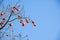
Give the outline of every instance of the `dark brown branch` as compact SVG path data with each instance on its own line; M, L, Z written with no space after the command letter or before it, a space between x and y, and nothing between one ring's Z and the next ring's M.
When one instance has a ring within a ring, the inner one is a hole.
M1 27L3 25L1 24L0 24Z
M9 21L10 18L12 14L11 13L8 19L4 25L0 28L0 30L4 28Z

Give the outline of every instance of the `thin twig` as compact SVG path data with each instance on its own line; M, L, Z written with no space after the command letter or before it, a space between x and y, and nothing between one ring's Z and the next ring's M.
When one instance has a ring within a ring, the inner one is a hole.
M14 18L14 19L8 21L11 22L17 19L18 18Z

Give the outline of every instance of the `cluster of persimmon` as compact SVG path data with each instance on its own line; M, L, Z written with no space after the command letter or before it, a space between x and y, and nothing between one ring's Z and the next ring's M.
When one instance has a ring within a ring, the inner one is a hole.
M11 13L14 14L14 8L17 12L18 11L20 10L15 6L14 6L12 11L11 9ZM20 19L20 23L21 23L23 27L25 24L23 20L24 19ZM25 18L26 23L29 23L29 19L27 18ZM35 22L33 21L31 21L34 26L36 26ZM18 18L22 18L19 14L17 17ZM11 26L12 26L12 24L8 24Z
M3 22L7 19L3 17L3 18L0 18L1 19L2 19L2 22L0 22L1 25L5 23ZM1 12L3 11L0 11L0 17L4 16L5 15Z
M12 8L10 12L12 13L10 14L14 14L16 9L16 11L20 11L19 10L17 6L13 6L13 10ZM22 25L23 27L25 24L23 20L21 15L17 15L17 18L21 20L20 21L20 22ZM3 25L5 20L7 19L3 17L2 20L2 22L0 22L1 25ZM28 23L29 23L30 20L28 18L24 18L27 24ZM31 19L31 23L35 26L36 26L35 22L32 20ZM4 13L2 12L0 12L0 16L4 16ZM11 23L7 25L11 26L10 27L14 25ZM20 19L20 18L21 18L22 19Z

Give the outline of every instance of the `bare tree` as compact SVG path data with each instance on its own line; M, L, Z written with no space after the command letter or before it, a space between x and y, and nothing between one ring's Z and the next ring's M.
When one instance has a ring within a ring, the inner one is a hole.
M22 8L19 9L18 6L16 6L17 4L18 2L19 4L19 0L16 4L16 5L12 6L14 7L8 6L7 9L4 11L0 10L0 21L1 19L0 26L0 30L3 29L10 21L11 25L10 23L9 26L12 26L12 24L11 22L17 19L21 21L19 22L23 25L21 26L24 26L24 22L23 19L25 19L26 23L29 23L29 21L33 23L32 24L35 26L37 25L34 23L35 22L30 19L28 18L30 17L24 17L22 14L24 13L21 13L21 10L25 8L24 7L23 5ZM11 13L7 16L6 17L7 13L5 12L7 12ZM17 16L15 18L11 19L12 16ZM8 17L8 18L7 19L7 17Z
M13 6L7 5L7 8L4 10L0 10L0 36L1 36L0 38L4 36L2 36L1 37L2 32L1 34L1 30L5 27L7 26L5 25L9 25L11 28L13 26L12 21L17 20L15 19L19 20L19 24L20 22L24 28L25 22L28 23L30 22L31 23L36 27L36 26L35 22L28 17L24 16L25 12L23 15L24 10L23 12L21 11L25 9L24 8L24 7L23 5L20 9L20 5L17 6L17 5L20 1L21 0L17 0L19 1L14 5ZM15 37L13 35L13 31L12 33L12 40L15 40ZM21 35L20 33L18 37L20 37L21 40ZM3 9L4 9L4 5L2 4ZM9 27L5 30L5 31L9 29ZM3 35L6 33L4 31ZM6 36L8 36L7 34ZM25 21L24 22L24 20L25 20ZM10 36L11 36L11 35L10 34ZM27 37L27 36L26 35L26 37ZM24 37L23 36L23 38L24 38ZM27 40L28 40L28 39L27 38Z

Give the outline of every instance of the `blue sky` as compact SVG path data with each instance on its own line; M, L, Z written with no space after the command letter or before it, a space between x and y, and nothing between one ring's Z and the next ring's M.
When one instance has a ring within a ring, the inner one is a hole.
M35 29L34 26L30 23L29 24L26 24L24 28L21 26L21 24L20 25L18 21L14 21L13 24L15 24L15 25L13 25L13 28L15 32L15 34L22 33L23 35L26 35L27 34L29 37L30 40L59 40L59 36L60 34L59 33L60 33L60 25L59 24L60 24L60 0L21 0L23 6L24 5L25 8L25 14L26 16L30 16L31 19L34 20L36 23L37 24L37 27ZM7 4L9 4L8 0L4 0L4 3L6 3L7 2ZM14 0L12 1L13 3L12 4L14 4L17 0ZM11 0L10 0L11 1ZM14 2L13 1L14 1ZM5 4L6 5L6 4Z

